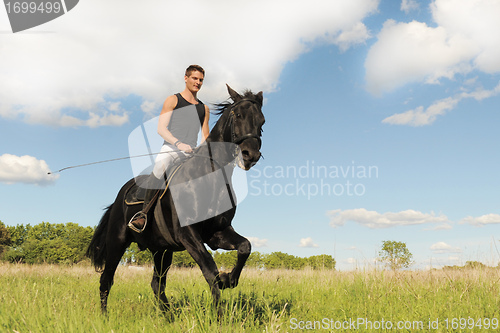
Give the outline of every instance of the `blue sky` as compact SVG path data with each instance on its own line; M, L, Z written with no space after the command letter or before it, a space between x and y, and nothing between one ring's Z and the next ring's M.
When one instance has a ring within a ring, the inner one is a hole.
M266 252L281 251L300 256L333 254L340 269L373 268L383 240L404 241L414 256L414 268L440 267L475 260L494 266L500 261L499 158L500 46L499 27L500 2L483 0L391 1L364 0L344 1L272 1L239 2L215 1L209 7L199 0L170 3L109 1L104 3L86 0L59 19L13 35L5 12L0 11L0 129L0 220L8 225L75 222L85 226L96 226L104 207L112 203L120 187L132 176L130 161L120 161L72 169L49 177L46 171L128 155L128 136L140 124L158 115L165 97L183 89L183 70L191 63L201 64L207 71L205 84L199 96L206 104L220 102L228 98L225 82L237 90L264 91L266 124L263 139L263 160L246 174L248 192L238 209L233 225L237 231L251 239L254 251ZM183 12L187 15L164 15Z

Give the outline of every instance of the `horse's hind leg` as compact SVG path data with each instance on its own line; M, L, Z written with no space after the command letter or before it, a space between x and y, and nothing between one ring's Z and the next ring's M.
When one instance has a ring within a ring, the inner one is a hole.
M152 280L151 285L154 293L158 298L162 311L166 311L169 310L169 303L167 298L165 294L165 290L167 274L172 262L173 255L173 251L169 251L161 252L162 251L154 253L154 262L155 266Z
M109 292L112 286L115 273L118 265L126 249L131 243L117 243L111 244L108 240L107 247L106 263L102 274L100 278L100 295L101 307L102 313L107 314L107 301L109 294Z

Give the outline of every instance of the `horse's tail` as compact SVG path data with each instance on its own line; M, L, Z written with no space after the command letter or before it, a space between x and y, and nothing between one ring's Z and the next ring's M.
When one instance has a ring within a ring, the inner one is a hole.
M110 220L111 211L113 204L107 207L105 212L100 221L96 229L86 252L86 256L89 257L97 272L102 272L105 263L106 251L106 240L109 218Z

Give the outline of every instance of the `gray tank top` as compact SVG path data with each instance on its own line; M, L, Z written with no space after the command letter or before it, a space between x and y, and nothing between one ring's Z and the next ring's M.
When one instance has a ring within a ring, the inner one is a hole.
M205 116L205 107L203 103L198 100L198 104L192 104L185 100L180 93L176 94L178 101L176 106L173 111L168 127L168 129L172 134L175 137L183 143L187 144L194 148L196 146L199 132L203 123Z

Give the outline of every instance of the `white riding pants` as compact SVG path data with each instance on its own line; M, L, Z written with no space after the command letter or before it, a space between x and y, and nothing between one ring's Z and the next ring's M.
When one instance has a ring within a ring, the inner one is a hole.
M168 144L164 144L161 148L159 153L156 158L154 167L153 172L156 178L161 179L168 167L178 160L182 160L188 157L190 155L187 153L179 150Z

